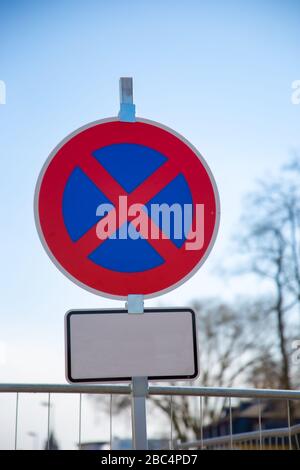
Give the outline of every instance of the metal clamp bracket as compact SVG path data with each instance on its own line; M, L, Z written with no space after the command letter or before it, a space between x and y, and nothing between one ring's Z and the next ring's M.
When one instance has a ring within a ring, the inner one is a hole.
M127 298L126 307L128 311L129 314L140 314L144 313L144 299L143 295L135 294L129 294Z
M133 103L133 81L132 77L120 77L120 110L118 115L120 120L126 122L135 122L135 106Z
M147 377L133 377L132 380L132 396L135 397L143 397L148 396L148 392L149 390L148 385L148 381Z

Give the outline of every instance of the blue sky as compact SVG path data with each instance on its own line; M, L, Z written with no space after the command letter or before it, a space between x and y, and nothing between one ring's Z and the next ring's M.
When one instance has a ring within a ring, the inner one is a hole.
M231 298L248 290L247 282L223 279L215 273L223 259L231 259L230 237L238 231L243 195L254 187L257 178L269 178L288 157L290 150L300 147L300 107L291 104L291 83L300 77L299 59L300 41L299 27L300 5L299 1L184 1L56 1L48 2L3 0L0 7L0 79L5 81L7 89L7 103L0 106L1 202L1 325L0 340L6 344L7 360L0 367L1 381L64 381L63 316L69 308L122 306L122 302L110 301L84 291L64 277L49 260L38 239L33 219L33 194L38 173L49 153L68 133L88 122L118 114L118 80L120 76L134 76L134 97L138 116L159 121L181 133L197 147L210 165L218 185L221 199L221 225L216 245L206 263L196 275L183 286L168 295L149 301L147 305L185 305L195 298L200 299L210 295Z

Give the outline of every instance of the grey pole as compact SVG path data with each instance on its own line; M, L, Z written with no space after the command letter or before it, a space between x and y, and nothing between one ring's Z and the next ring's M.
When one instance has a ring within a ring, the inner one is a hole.
M146 397L148 394L148 377L132 377L132 385L131 389L132 395L132 442L134 450L148 450L146 416ZM135 121L135 106L133 102L133 81L132 77L121 77L119 82L120 88L120 106L119 117L120 121L134 123ZM127 299L127 308L128 314L144 314L144 302L143 295L135 294L130 294Z
M148 377L132 377L132 434L133 448L136 450L148 450L146 415L146 397L148 394ZM143 295L128 295L127 308L129 314L144 314Z

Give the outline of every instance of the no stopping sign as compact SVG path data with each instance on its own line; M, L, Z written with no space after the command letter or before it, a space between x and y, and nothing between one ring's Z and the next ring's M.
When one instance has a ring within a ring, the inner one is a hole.
M50 257L61 271L79 285L93 292L104 296L123 299L129 294L142 294L146 297L152 297L169 291L184 282L195 273L208 256L216 237L219 223L219 200L215 181L207 164L195 148L175 132L155 122L141 119L133 123L122 122L117 119L108 119L89 124L69 135L53 150L45 164L38 179L35 196L35 210L36 224L42 243Z

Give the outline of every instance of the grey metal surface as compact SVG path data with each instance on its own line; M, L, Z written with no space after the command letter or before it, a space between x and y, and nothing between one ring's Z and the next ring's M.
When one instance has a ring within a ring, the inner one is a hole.
M130 394L131 390L131 386L128 384L121 385L111 384L103 384L99 385L87 384L82 385L54 384L25 384L18 383L14 384L0 384L0 393L7 393L11 392L18 393L66 393L71 394L75 393L98 394L115 394L126 395Z
M82 424L82 395L80 392L79 397L79 412L78 416L79 420L78 427L78 450L82 449L81 448L81 442Z
M203 449L203 439L204 441L203 432L203 398L201 395L199 398L200 404L199 402L200 410L200 433L201 449Z
M138 450L148 450L147 431L146 402L146 397L148 394L148 377L132 377L131 387L132 395L132 439L133 449ZM129 314L142 315L144 314L144 296L139 294L137 295L128 295L126 306Z
M261 413L262 409L261 401L260 400L258 401L259 407L259 414L258 418L259 422L259 441L260 449L262 449L262 421L262 417Z
M163 386L149 385L149 395L179 395L196 396L219 397L249 398L262 398L283 399L283 398L295 400L300 400L300 391L290 390L255 389L241 388L202 387L188 386L189 387L181 386Z
M113 396L111 393L110 398L110 404L109 408L110 422L109 426L110 432L110 440L109 438L110 444L110 450L112 450L113 436L112 420L113 410Z
M173 396L170 396L170 450L173 450Z
M14 446L15 450L17 450L18 438L18 425L19 407L19 394L17 391L16 396L16 401L15 418L15 441Z
M51 400L51 393L48 393L47 411L47 450L49 450L50 446L50 418Z
M146 397L148 390L148 381L146 377L133 377L132 380L132 430L133 448L136 450L147 450L148 448L147 436L146 413Z
M247 398L262 398L283 399L300 400L300 391L292 390L283 390L240 388L205 387L187 386L167 386L149 385L148 391L148 395L167 395L180 396L180 395L205 397L224 397ZM101 384L97 385L91 384L42 384L2 383L0 386L0 393L6 393L10 392L15 393L62 393L107 394L112 394L129 395L131 392L131 384Z
M121 77L119 82L120 90L120 106L119 117L120 121L129 122L135 122L135 106L133 103L133 81L132 77Z
M119 82L120 92L120 103L124 103L131 104L133 103L133 78L131 77L121 77Z
M232 412L232 408L231 397L228 397L229 412L230 422L230 447L232 450L233 446L233 429Z
M290 451L292 448L292 441L291 424L290 407L290 402L291 401L287 400L287 411L288 429L289 447Z
M126 307L128 311L129 314L136 314L143 313L144 311L144 297L143 295L135 294L130 294L126 303Z

